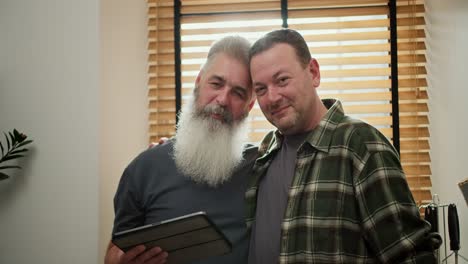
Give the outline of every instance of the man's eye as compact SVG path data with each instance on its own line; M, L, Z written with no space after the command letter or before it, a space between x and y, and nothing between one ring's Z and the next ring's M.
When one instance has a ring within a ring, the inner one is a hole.
M209 83L212 87L217 88L221 87L221 83L217 82L211 82Z
M241 99L244 99L245 97L245 93L244 93L241 91L235 91L234 94Z
M287 84L289 79L288 77L282 77L278 79L278 84L281 86L283 86Z
M255 87L255 92L257 96L260 96L265 94L266 92L266 87L257 87L256 89Z

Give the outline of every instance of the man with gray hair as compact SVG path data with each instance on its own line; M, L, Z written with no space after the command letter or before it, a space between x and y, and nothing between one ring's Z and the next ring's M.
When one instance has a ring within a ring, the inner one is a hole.
M146 150L131 162L125 170L120 181L114 200L115 214L113 233L204 210L220 229L232 244L232 251L226 255L206 258L196 263L247 263L248 242L244 214L244 195L247 184L248 176L257 154L257 148L243 145L247 140L247 132L244 121L253 105L255 99L252 93L248 53L250 46L248 41L240 37L225 37L213 45L208 54L207 61L197 76L195 83L194 96L180 114L176 135L166 143ZM167 256L170 263L170 258L163 248L155 247L147 250L142 244L125 253L110 242L105 261L106 264L141 263L165 263Z

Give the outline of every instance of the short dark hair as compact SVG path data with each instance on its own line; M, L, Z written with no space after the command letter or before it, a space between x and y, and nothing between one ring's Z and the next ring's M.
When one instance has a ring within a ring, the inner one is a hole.
M290 45L294 49L299 62L304 68L309 64L312 57L311 56L309 49L305 40L300 33L294 30L288 29L280 29L268 33L254 43L249 52L249 59L251 60L254 56L267 50L278 44L282 43Z

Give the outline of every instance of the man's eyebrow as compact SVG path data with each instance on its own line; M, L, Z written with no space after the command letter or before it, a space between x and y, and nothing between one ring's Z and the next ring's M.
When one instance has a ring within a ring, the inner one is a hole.
M259 86L263 86L265 84L261 82L254 82L253 85L253 87Z
M278 78L278 76L282 74L284 71L282 70L277 71L275 74L273 74L272 78L273 80ZM253 83L253 86L264 85L264 83L256 81L256 82Z
M225 78L222 76L214 74L215 75L211 75L208 79L210 80L225 81Z
M247 88L239 85L235 85L234 84L233 89L241 92L245 95L247 94Z
M273 79L277 79L279 75L281 75L284 71L283 70L279 70L279 71L275 73L272 77Z

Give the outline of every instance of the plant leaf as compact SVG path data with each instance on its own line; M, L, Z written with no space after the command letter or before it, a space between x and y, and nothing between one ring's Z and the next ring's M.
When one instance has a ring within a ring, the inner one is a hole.
M4 161L5 161L18 158L23 157L24 157L24 155L20 155L18 154L16 155L10 155L6 156L1 160Z
M14 128L13 133L14 135L16 140L19 141L20 141L21 137L21 134L15 129Z
M12 132L9 132L10 140L11 138L11 142L12 148L16 143L17 142L15 137Z
M11 168L21 169L21 167L19 166L0 166L0 169L13 169Z
M9 178L9 176L7 174L0 172L0 180L4 180Z
M17 149L9 153L11 154L15 154L28 151L28 149L26 148L22 149Z
M32 140L26 140L17 145L17 148L21 147L30 143L34 141Z
M3 132L7 141L7 150L11 149L10 148L10 142L8 137L6 133L4 132Z

